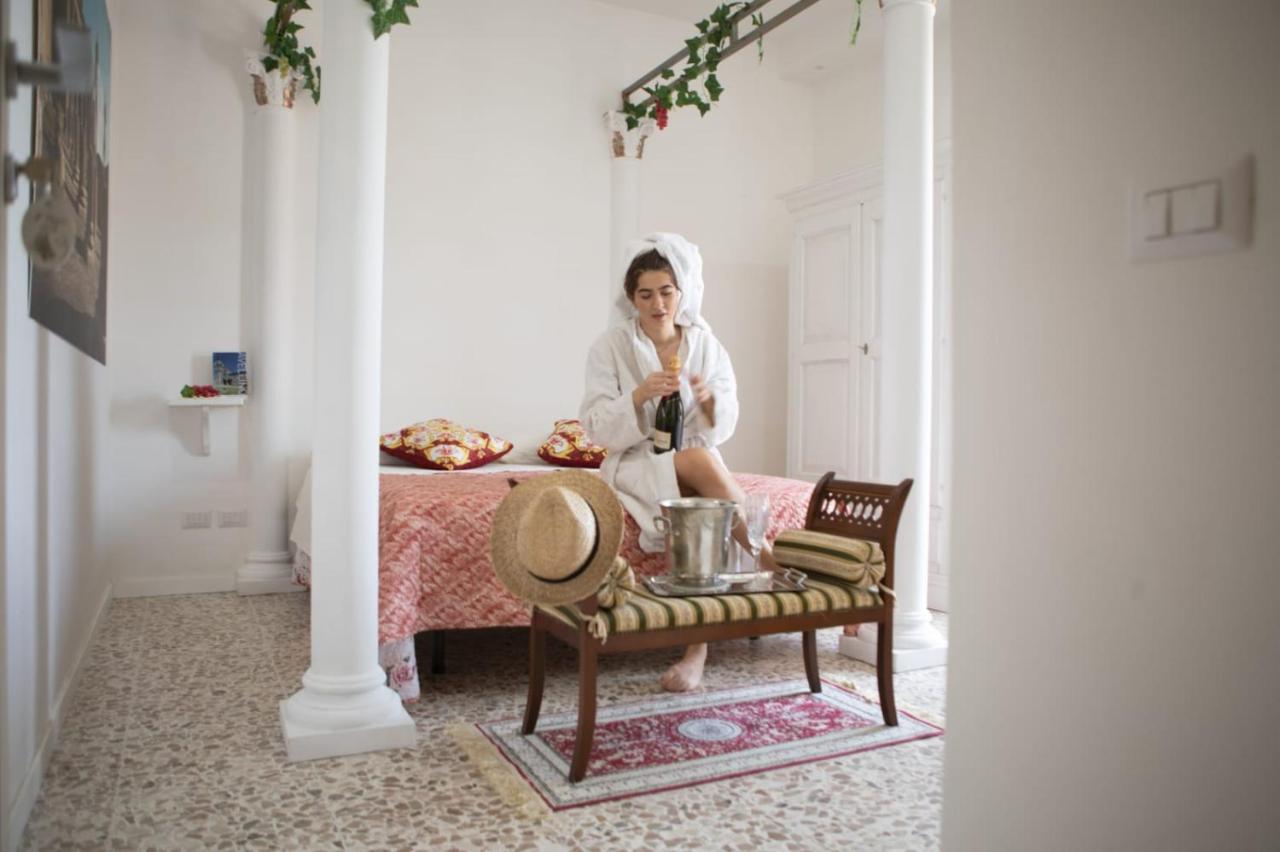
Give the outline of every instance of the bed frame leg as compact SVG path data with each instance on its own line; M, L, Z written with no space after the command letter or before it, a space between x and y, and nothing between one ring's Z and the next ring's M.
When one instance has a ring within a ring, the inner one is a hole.
M594 637L584 636L579 649L579 695L577 733L569 776L570 783L576 783L585 777L588 762L593 743L596 714L597 686L597 645Z
M529 687L521 734L528 735L534 732L539 717L545 678L545 665L546 633L540 622L540 616L535 610L530 628L529 659Z

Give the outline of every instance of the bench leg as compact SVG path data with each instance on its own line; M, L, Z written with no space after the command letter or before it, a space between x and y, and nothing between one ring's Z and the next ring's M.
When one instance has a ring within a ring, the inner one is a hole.
M877 640L877 674L879 696L885 725L898 726L898 719L894 696L892 657L892 633L893 611L890 607L885 618L878 623Z
M569 776L570 783L576 783L584 778L593 742L596 713L596 705L597 649L594 638L584 635L579 652L579 693L577 733Z
M526 706L521 733L527 735L534 733L539 716L545 677L545 663L546 633L541 624L539 614L535 611L530 628L529 657L529 686Z
M816 630L802 631L802 642L804 662L810 690L813 694L822 692L816 649Z

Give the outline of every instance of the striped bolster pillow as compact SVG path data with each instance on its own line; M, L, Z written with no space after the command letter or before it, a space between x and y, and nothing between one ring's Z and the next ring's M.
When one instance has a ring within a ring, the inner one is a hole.
M778 564L841 579L863 589L876 585L885 574L885 559L879 543L830 534L800 529L783 531L773 544L773 555Z

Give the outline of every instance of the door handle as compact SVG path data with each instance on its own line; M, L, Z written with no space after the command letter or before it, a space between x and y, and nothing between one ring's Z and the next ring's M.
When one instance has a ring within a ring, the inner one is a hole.
M858 347L864 355L869 354L869 343L864 343Z

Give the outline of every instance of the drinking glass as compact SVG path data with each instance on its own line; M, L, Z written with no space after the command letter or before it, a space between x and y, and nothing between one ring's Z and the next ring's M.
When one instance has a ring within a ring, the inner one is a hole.
M747 536L751 551L753 570L759 571L759 556L764 543L769 521L770 511L770 504L767 494L747 494L743 504Z

